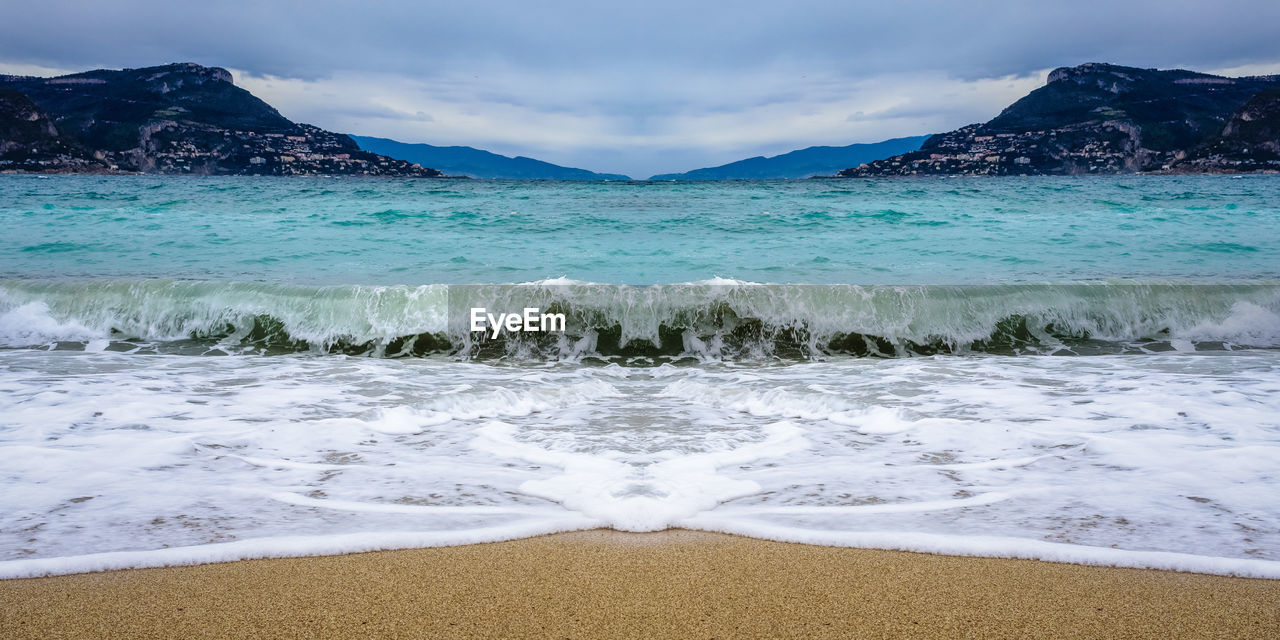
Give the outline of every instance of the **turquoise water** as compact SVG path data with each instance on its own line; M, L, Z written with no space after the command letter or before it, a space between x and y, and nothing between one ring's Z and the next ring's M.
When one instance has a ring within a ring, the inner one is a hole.
M643 532L682 527L801 542L1280 578L1280 176L849 180L707 183L566 183L421 180L0 176L0 578L108 569L482 542L594 527ZM499 312L534 307L567 314L565 331L486 339L465 328L473 307Z
M1262 176L774 181L707 183L577 183L455 180L279 179L62 176L4 176L0 181L0 278L165 278L311 284L394 284L511 283L563 277L578 281L640 285L699 281L717 277L767 283L913 284L999 283L1114 279L1216 282L1280 278L1280 177Z

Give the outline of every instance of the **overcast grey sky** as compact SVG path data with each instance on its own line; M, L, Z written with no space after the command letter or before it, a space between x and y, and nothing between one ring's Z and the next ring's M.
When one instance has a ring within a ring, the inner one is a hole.
M192 3L141 0L65 2L54 0L37 4L8 2L0 10L0 72L47 75L93 68L141 67L183 60L228 67L238 82L294 119L333 130L443 145L462 144L596 170L646 177L819 144L839 145L942 131L991 118L1004 106L1038 86L1049 69L1090 61L1232 73L1280 73L1280 3L1275 0L1196 2L1180 1L965 2L653 1L638 3L523 1L448 2L216 1Z

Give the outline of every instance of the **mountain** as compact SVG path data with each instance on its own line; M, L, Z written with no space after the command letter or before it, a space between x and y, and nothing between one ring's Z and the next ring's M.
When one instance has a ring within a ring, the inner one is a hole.
M349 137L288 120L266 103L234 84L230 72L220 68L183 63L138 69L98 70L51 78L0 75L0 172L132 172L207 175L353 175L438 177L441 172L361 150Z
M929 136L917 136L892 139L870 144L853 144L841 147L823 146L814 146L771 157L754 157L715 167L698 169L683 173L654 175L649 180L723 180L746 179L794 179L834 175L843 168L917 150Z
M1276 148L1275 128L1276 100L1270 91L1280 87L1280 76L1230 78L1182 70L1139 69L1097 62L1050 72L1047 84L1023 97L986 124L975 124L929 138L919 150L872 162L840 172L845 177L921 175L1061 175L1154 172L1184 173L1201 172L1280 171L1280 161L1265 150Z
M1221 134L1210 138L1191 150L1175 167L1188 172L1206 172L1230 169L1243 172L1262 171L1275 171L1280 168L1280 89L1270 89L1257 94L1235 112Z
M35 170L60 168L69 172L89 172L101 170L104 164L86 150L60 136L49 117L42 111L22 92L0 87L0 170L15 167L24 167Z
M582 169L564 167L522 156L513 158L466 146L435 146L427 144L399 142L391 139L352 135L351 137L362 149L406 161L436 167L450 175L466 176L487 179L533 179L590 181L601 180L627 181L632 179L626 175L597 173Z

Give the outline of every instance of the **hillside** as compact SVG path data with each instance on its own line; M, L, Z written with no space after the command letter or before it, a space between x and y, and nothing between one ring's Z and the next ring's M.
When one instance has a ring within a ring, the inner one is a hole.
M916 150L930 136L917 136L891 139L876 143L847 145L839 147L827 146L814 146L770 157L758 156L715 167L698 169L682 173L654 175L649 180L724 180L747 179L794 179L833 175L844 168Z
M0 171L67 172L131 172L209 175L356 175L435 177L441 172L363 151L347 136L292 122L251 93L234 85L230 73L220 68L181 63L140 69L98 70L52 78L0 76L0 150ZM33 129L20 122L38 123Z
M38 171L59 169L68 172L91 172L103 170L105 166L103 162L81 147L60 136L49 117L34 104L25 94L12 89L0 88L0 169L20 167Z
M1232 169L1242 171L1274 171L1280 168L1280 89L1271 89L1258 93L1235 112L1221 134L1211 137L1192 149L1175 167L1187 172Z
M1061 175L1151 172L1230 172L1280 169L1280 164L1246 150L1261 132L1244 125L1260 114L1241 110L1263 92L1280 87L1280 76L1230 78L1182 70L1155 70L1093 63L1054 70L1045 85L1009 106L994 119L929 138L918 150L841 171L841 176L932 175ZM1274 101L1255 104L1251 109L1274 109ZM1230 138L1212 152L1205 145ZM1228 135L1229 124L1235 122L1238 135Z
M523 156L509 157L466 146L439 146L417 143L406 143L384 138L350 135L352 139L364 150L423 165L435 167L450 175L489 179L534 179L591 181L600 180L632 180L628 176L616 174L601 174L582 169L565 167Z

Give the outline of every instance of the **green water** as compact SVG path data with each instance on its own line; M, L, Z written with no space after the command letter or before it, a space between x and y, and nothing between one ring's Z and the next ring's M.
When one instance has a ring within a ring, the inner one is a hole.
M1280 278L1280 177L1260 176L775 181L704 183L579 183L459 180L279 179L64 176L0 176L0 278L162 278L314 284L409 284L522 282L561 277L579 281L635 285L699 281L714 277L769 283L878 284L961 284L1126 279L1216 282Z

